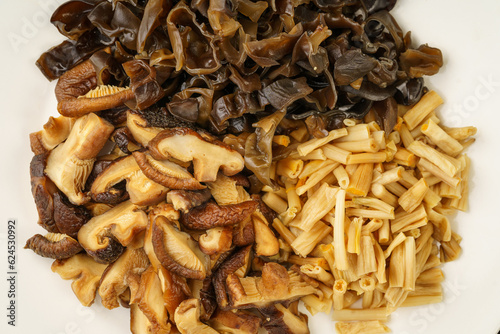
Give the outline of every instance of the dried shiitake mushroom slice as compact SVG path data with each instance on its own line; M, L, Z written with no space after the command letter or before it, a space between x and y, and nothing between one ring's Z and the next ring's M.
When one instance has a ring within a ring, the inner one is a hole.
M120 190L113 187L122 181L127 180L126 189L130 197L131 202L138 205L153 205L163 200L166 196L167 188L151 180L144 175L136 161L132 155L128 155L113 162L97 176L92 185L90 192L93 199L98 202L113 203L122 200L123 194Z
M113 130L113 126L106 121L94 114L89 114L78 119L75 123L66 141L51 151L47 159L47 164L45 170L46 174L68 198L73 204L80 205L88 201L88 197L82 192L88 177L92 169L97 154L101 151Z
M156 127L149 127L146 119L142 118L139 114L128 111L127 114L127 120L126 124L136 142L143 146L143 147L147 147L148 143L153 139L164 129Z
M207 260L194 239L188 234L177 229L178 228L164 216L159 216L153 221L152 232L152 241L155 254L162 265L167 269L183 277L201 280L205 278L207 273L206 264Z
M174 318L178 330L183 334L218 334L219 332L207 325L200 321L201 310L200 306L200 302L197 298L192 298L183 301L176 310Z
M220 206L211 200L204 204L193 209L181 215L181 223L188 228L194 230L205 230L210 228L232 226L246 219L256 210L258 203L252 200L247 201L240 203Z
M219 332L223 333L232 334L257 334L259 329L262 324L262 319L255 315L240 310L236 311L231 311L217 310L216 312L209 321L210 326Z
M149 266L142 274L138 291L135 297L131 302L137 305L144 315L148 320L150 325L151 333L162 333L166 334L170 333L171 325L168 320L169 320L167 310L164 305L163 292L160 279L152 266Z
M229 275L234 273L240 268L246 265L249 261L252 256L252 250L251 246L247 246L238 250L219 266L219 267L212 276L212 282L214 287L215 295L219 308L225 310L229 309L229 301L227 293L226 283L226 279Z
M44 236L37 234L29 239L28 239L24 248L33 250L37 254L41 256L56 259L63 259L68 258L78 253L83 250L77 240L65 234L55 233L49 233Z
M234 274L227 275L226 281L227 291L231 301L231 306L235 308L246 308L263 307L274 303L288 300L293 301L301 297L315 293L318 290L304 281L299 274L293 271L288 271L282 266L276 263L269 262L265 264L262 271L262 277L248 277L240 278Z
M215 181L220 168L225 175L233 175L239 173L244 167L244 161L241 155L222 142L200 134L192 129L178 127L163 130L154 139L149 142L148 147L152 155L159 160L163 160L172 157L181 161L193 161L194 175L197 180L201 182L206 182Z
M123 251L123 247L125 247L133 241L135 236L145 230L148 220L146 213L128 200L114 207L100 216L93 217L90 221L81 228L78 234L78 240L87 253L100 263L109 263L115 261Z
M172 190L167 193L167 202L173 205L174 209L179 210L185 213L194 208L201 205L206 202L211 198L211 192L207 188L202 190L195 191L183 190Z
M35 155L41 154L49 151L53 149L62 142L67 139L76 120L77 119L73 118L62 116L55 118L50 116L47 123L43 126L43 130L36 132L30 134L30 141L31 149Z
M101 298L102 305L108 309L112 309L120 306L119 299L120 295L124 293L128 287L128 276L135 274L141 274L149 265L149 261L147 256L142 248L134 249L126 248L122 255L114 262L108 266L102 276L98 292ZM137 291L135 291L130 294L135 295ZM130 289L134 288L133 284Z
M57 109L61 115L69 117L79 117L90 113L117 107L134 98L134 94L130 88L117 87L102 85L98 87L97 77L94 66L89 59L69 70L60 77L56 86L55 92L58 103ZM105 83L109 80L109 73L103 72L100 79Z
M217 179L213 182L210 182L207 184L210 191L216 202L220 205L237 204L251 199L249 195L244 188L244 186L249 187L249 181L243 176L239 174L231 177L226 176L222 173L218 173Z
M66 234L74 238L77 238L77 235L80 228L90 220L92 216L89 210L83 206L76 206L71 204L65 197L65 196L58 192L54 194L53 198L54 214L54 220L57 227L60 233Z
M93 304L101 276L106 268L106 265L95 262L91 257L82 253L81 254L77 254L67 259L57 260L51 266L52 271L58 274L65 280L73 280L71 286L73 291L83 306L89 306Z
M32 195L34 199L37 211L39 217L38 224L49 232L59 233L59 231L54 219L54 200L53 196L58 192L58 190L54 183L45 175L44 171L46 166L49 153L42 153L44 154L35 155L32 159L30 165L30 179Z
M131 153L144 174L150 179L170 189L198 190L206 188L201 184L184 168L174 163L167 160L156 160L148 153L136 151L136 152Z
M227 251L231 249L232 243L232 228L217 227L207 230L205 234L201 235L198 240L200 249L206 254L209 255L219 254Z
M309 334L308 319L306 315L299 312L297 305L298 301L293 303L287 308L279 303L259 309L259 310L264 316L266 320L264 321L263 326L270 334L279 334L283 333L298 334Z
M254 227L255 239L255 251L257 256L272 256L278 253L280 248L278 240L273 232L268 225L266 219L258 210L252 214L252 219Z

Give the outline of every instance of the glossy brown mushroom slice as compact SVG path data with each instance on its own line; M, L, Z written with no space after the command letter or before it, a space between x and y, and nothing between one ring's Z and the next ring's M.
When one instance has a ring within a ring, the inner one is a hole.
M162 267L162 266L154 250L153 243L153 224L155 220L158 216L162 216L171 221L177 221L179 218L179 212L175 210L171 204L161 203L151 208L148 214L148 223L144 237L144 249L149 259L151 264L157 273Z
M41 256L56 259L63 259L68 258L78 253L83 250L77 240L65 234L55 233L49 233L44 236L37 234L28 239L24 248L33 250L37 254Z
M236 204L226 205L220 206L213 201L209 201L202 205L192 209L186 213L181 215L181 223L188 228L194 230L205 230L210 228L232 226L248 218L257 208L257 203L251 200Z
M88 60L71 69L62 75L58 81L55 91L58 102L58 110L61 115L69 117L79 117L90 113L117 107L134 98L134 95L131 89L127 87L119 87L104 85L98 86L96 73L93 64ZM105 83L109 77L105 71L101 77Z
M140 275L149 265L149 261L147 256L142 248L136 249L126 248L122 255L114 262L108 266L102 276L98 292L101 298L102 305L108 309L112 309L120 306L119 299L121 294L123 294L129 286L128 282L131 275ZM137 290L138 287L131 283L130 290ZM131 291L131 296L135 295L137 291Z
M230 274L226 280L226 284L232 307L237 308L244 308L263 307L274 303L288 300L293 301L301 297L315 293L318 290L304 281L299 274L293 271L288 271L282 266L276 263L269 262L265 264L262 271L262 277L248 277L240 278L234 274Z
M100 216L93 217L90 221L81 228L78 234L78 240L87 253L100 263L110 263L116 260L124 250L122 249L133 241L135 236L145 230L148 222L146 213L137 206L129 201L126 201L114 207Z
M219 169L226 175L234 175L241 171L244 167L244 161L241 155L222 142L208 137L209 136L202 136L194 130L187 128L172 128L161 131L155 138L149 142L148 147L151 153L156 159L161 160L171 157L185 162L189 161L193 161L194 175L197 180L201 182L208 182L216 180Z
M149 322L151 333L163 333L167 334L170 333L171 327L169 320L167 311L164 305L163 295L163 291L161 286L161 282L153 267L149 266L141 275L140 285L136 296L131 302L137 305Z
M60 193L56 193L53 197L54 205L54 220L57 227L60 233L66 234L74 238L77 238L77 235L80 228L89 221L92 217L91 213L86 207L82 206L76 206L70 203L65 196Z
M209 321L210 326L219 332L223 333L234 334L257 334L259 329L262 323L262 319L259 317L246 311L236 310L238 311L231 311L217 310L216 312Z
M221 264L217 270L213 273L212 277L212 281L217 302L220 309L226 310L230 307L229 300L227 293L226 283L226 279L229 275L233 274L248 263L251 259L252 255L252 250L251 246L247 246L238 250Z
M46 166L49 153L42 153L44 154L35 155L32 159L30 165L30 179L32 195L35 203L39 219L37 223L49 232L60 233L54 219L54 200L53 196L58 192L58 190L54 183L45 175L44 171Z
M126 189L130 197L130 201L135 204L142 205L153 205L163 200L166 196L167 188L151 180L144 175L133 156L131 155L119 159L110 164L106 169L99 174L92 184L90 192L93 199L98 202L114 203L121 200L123 193L113 187L125 180L126 182Z
M187 284L186 280L178 275L169 271L163 267L160 267L157 273L161 283L161 287L163 292L163 299L164 305L168 312L170 321L174 322L174 314L176 309L183 300L187 299L190 294L189 286Z
M96 157L103 147L114 128L111 124L94 114L89 114L78 119L75 123L67 140L51 151L47 159L47 165L45 169L46 174L68 198L73 204L80 205L88 201L88 198L83 192L86 181L91 171Z
M77 119L73 118L62 116L55 118L50 116L48 122L44 125L42 130L30 134L30 143L32 151L35 155L47 152L53 149L62 142L67 139L76 120Z
M175 311L175 323L177 327L181 334L218 334L219 332L207 325L200 321L201 309L199 300L195 298L191 298L183 301Z
M167 269L183 277L201 280L204 279L207 273L206 264L207 260L205 256L199 248L195 240L187 233L181 231L171 222L163 216L159 216L154 220L152 228L152 241L155 254L162 265Z
M79 253L67 259L57 260L51 266L52 271L58 274L65 280L73 280L71 286L73 291L83 306L89 306L93 304L101 276L106 268L106 265L95 262L91 257L83 253Z
M136 151L132 153L132 154L143 173L150 179L170 189L198 190L206 188L201 184L184 168L168 160L156 160L148 153Z
M152 324L139 307L136 303L130 304L130 330L132 334L152 334Z

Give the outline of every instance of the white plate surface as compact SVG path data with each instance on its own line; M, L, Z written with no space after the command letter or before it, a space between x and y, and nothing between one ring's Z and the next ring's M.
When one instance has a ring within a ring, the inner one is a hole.
M473 162L469 212L456 215L453 219L454 229L463 236L463 254L459 260L445 265L444 302L436 305L402 309L393 314L389 325L396 334L467 334L471 333L496 334L500 328L500 143L500 19L500 1L494 0L458 1L450 0L400 0L393 12L404 31L411 30L414 41L439 47L445 56L445 66L438 75L427 79L427 85L438 92L446 101L439 111L449 126L475 125L479 130L476 143L468 150ZM34 234L44 232L36 225L37 215L30 191L28 166L32 155L29 149L28 134L40 129L49 116L57 114L53 83L48 83L34 64L40 53L64 39L49 22L50 13L63 0L24 0L20 1L0 1L1 71L0 170L0 333L76 334L81 333L129 333L129 312L123 308L107 311L98 302L90 308L83 308L72 293L69 281L63 281L50 270L51 260L42 258L22 248L26 240ZM16 327L7 325L8 289L7 280L7 222L11 217L17 219L17 248ZM334 325L329 316L319 315L310 319L311 333L334 333Z

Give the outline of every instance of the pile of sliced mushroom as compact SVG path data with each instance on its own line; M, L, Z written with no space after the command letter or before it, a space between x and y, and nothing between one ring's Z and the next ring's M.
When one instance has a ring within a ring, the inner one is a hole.
M257 257L275 261L280 259L278 238L264 215L272 212L257 195L249 196L250 181L243 175L244 161L241 154L207 133L180 127L163 129L141 126L147 122L137 113L129 112L126 123L136 125L125 128L130 136L127 155L117 144L109 153L104 149L118 129L93 112L73 120L63 116L50 120L45 129L31 136L35 155L31 164L32 189L40 218L39 224L50 232L44 236L38 234L28 240L26 246L42 256L56 259L51 269L65 279L71 279L74 292L83 305L90 306L98 293L105 308L129 307L131 312L131 329L133 333L168 333L174 328L183 333L215 333L219 332L254 333L271 321L264 315L270 312L279 319L279 328L290 328L293 324L307 330L307 318L297 311L299 297L322 292L303 279L296 269L273 262L265 263L258 273ZM262 313L250 312L242 309L257 309ZM258 288L258 293L244 290ZM246 282L242 291L240 279Z

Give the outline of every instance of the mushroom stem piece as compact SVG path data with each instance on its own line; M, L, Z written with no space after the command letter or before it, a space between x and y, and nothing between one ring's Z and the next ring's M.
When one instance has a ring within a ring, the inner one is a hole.
M104 146L114 128L111 124L94 114L90 114L78 119L75 123L67 140L55 148L50 154L47 160L47 165L45 169L46 174L68 198L73 204L80 205L88 201L88 197L82 192L88 177L91 172L96 156Z

